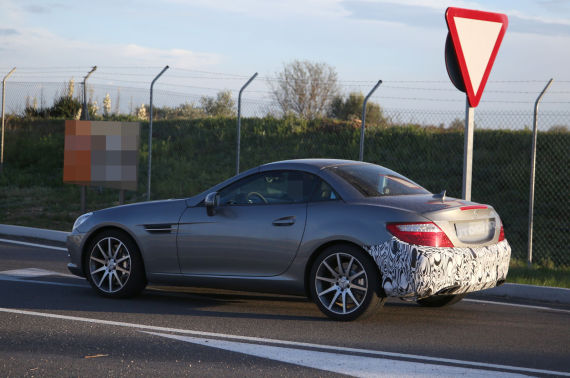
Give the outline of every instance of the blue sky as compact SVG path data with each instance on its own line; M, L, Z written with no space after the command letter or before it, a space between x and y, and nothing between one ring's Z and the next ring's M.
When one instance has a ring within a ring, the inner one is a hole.
M272 76L286 63L295 59L325 62L335 67L342 82L364 92L378 79L384 79L385 83L403 81L441 81L447 91L452 87L448 82L443 55L444 42L447 32L443 11L449 6L453 6L506 13L509 18L509 27L489 81L532 81L526 86L534 97L550 76L562 82L570 80L570 0L472 1L408 0L283 0L279 1L259 0L174 0L76 1L0 0L0 75L14 66L19 67L17 80L26 80L41 76L25 74L42 67L71 67L79 78L92 64L101 67L92 80L116 84L104 70L138 73L133 79L147 82L167 63L173 68L160 80L164 83L191 82L197 86L237 90L246 77L257 71L262 76ZM176 74L177 69L216 72L241 76L235 80L211 82L200 78ZM449 91L446 96L461 99L462 94ZM484 96L483 102L492 100L493 96ZM395 98L392 106L399 106Z

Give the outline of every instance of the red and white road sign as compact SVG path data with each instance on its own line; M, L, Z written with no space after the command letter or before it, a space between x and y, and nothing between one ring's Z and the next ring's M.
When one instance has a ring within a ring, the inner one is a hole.
M463 86L468 98L470 106L474 108L478 105L506 30L508 25L508 17L504 14L450 7L446 11L445 16L460 72ZM446 60L450 77L459 89L463 89L456 81L452 75L454 68L449 66L456 62Z

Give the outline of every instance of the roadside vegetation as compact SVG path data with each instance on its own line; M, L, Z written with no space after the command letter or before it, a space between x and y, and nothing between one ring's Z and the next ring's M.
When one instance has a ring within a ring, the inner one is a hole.
M541 264L533 264L532 267L528 267L526 261L519 259L511 259L509 271L507 278L507 282L512 283L525 284L543 286L560 287L570 289L570 266L559 266L551 261L545 261Z
M0 177L0 223L6 223L69 230L79 211L79 187L62 183L63 168L64 124L62 120L33 120L11 119L7 130L4 173ZM209 117L190 120L186 119L158 121L154 123L152 199L186 197L196 194L235 174L236 121L234 117ZM525 259L527 238L529 150L530 131L476 130L473 181L473 201L492 204L502 216L507 237L513 248L513 257ZM446 188L448 196L461 197L463 133L457 130L436 126L431 127L389 123L367 127L365 159L394 169L436 193ZM241 157L242 171L263 163L291 158L322 157L358 159L359 122L329 119L303 120L296 117L275 118L267 117L242 120ZM562 170L558 173L542 168L551 166L570 167L570 156L563 147L570 145L570 132L539 132L537 176L534 228L534 249L537 262L569 258L568 223L559 221L570 212L570 202L551 199L570 198L567 178ZM137 192L126 192L126 202L145 201L148 148L147 123L143 121L139 162L139 187ZM88 190L87 210L118 205L118 191L95 187Z
M473 188L472 197L474 201L492 205L501 215L507 237L513 249L513 261L509 281L514 282L569 287L570 259L570 233L568 219L570 212L570 186L568 180L570 133L565 125L538 134L534 229L534 253L536 265L532 270L520 262L526 259L531 132L525 130L476 129L474 141ZM295 61L285 65L282 72L276 74L278 81L270 83L274 99L281 109L279 114L242 119L241 152L240 166L242 171L270 161L311 157L358 159L362 106L364 98L362 93L339 94L335 70L326 64ZM80 119L82 108L71 80L66 89L49 107L38 108L36 99L30 99L23 114L9 115L6 124L4 173L0 175L0 223L65 230L69 230L79 213L79 186L63 184L64 119ZM156 107L154 112L152 199L190 197L235 174L236 128L236 108L230 92L222 91L214 97L202 97L198 103L187 103L172 107ZM461 198L463 156L463 120L457 119L447 125L423 125L399 122L386 116L378 103L367 102L365 160L385 166L403 174L435 193L446 190L448 196ZM141 121L138 191L125 194L125 203L146 201L148 146L148 106L143 104L128 115L120 114L107 95L102 103L102 110L91 98L87 105L92 120ZM87 189L87 211L118 205L118 191L97 187Z

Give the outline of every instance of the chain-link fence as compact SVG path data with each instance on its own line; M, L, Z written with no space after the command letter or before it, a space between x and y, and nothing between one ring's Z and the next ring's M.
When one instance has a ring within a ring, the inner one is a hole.
M152 199L191 196L236 173L236 108L238 91L250 76L196 72L166 72L172 81L158 81L154 89L153 174ZM443 82L385 82L368 103L379 105L379 110L367 121L363 160L380 164L400 172L434 192L446 189L449 196L461 197L465 100L463 96ZM80 197L73 187L62 185L63 122L53 121L55 108L63 96L83 103L82 79L45 82L31 81L23 73L7 81L6 96L7 128L5 174L0 179L0 186L7 188L0 197L0 222L25 222L40 204L69 213L60 224L70 223L79 212L76 208L70 213L64 203ZM513 257L524 261L527 257L531 147L532 143L533 103L545 82L526 80L526 88L519 87L523 82L489 83L489 98L475 111L475 126L472 197L474 201L492 204L501 215L507 237L513 248ZM290 158L319 157L359 159L360 115L353 115L343 120L327 117L308 121L286 113L272 100L271 79L260 77L245 90L242 100L242 123L240 165L242 171L262 163ZM570 113L567 109L570 82L563 82L553 89L539 114L534 215L534 262L557 266L570 266L570 203L569 199L570 135ZM106 80L89 79L86 92L93 119L141 120L142 124L139 179L139 190L126 196L129 202L145 200L148 144L149 85L157 71L145 76L146 87L138 86L140 76L128 77L126 72L100 74ZM88 207L95 208L116 204L116 194L109 190L93 187L88 194ZM345 97L352 92L366 93L375 83L371 82L345 82L341 92ZM31 189L38 186L55 188L53 197L46 201ZM20 208L9 213L7 204L17 195L24 203ZM28 149L43 149L41 157ZM198 84L190 85L186 80L195 80ZM209 79L217 84L204 84ZM39 178L46 173L50 178Z

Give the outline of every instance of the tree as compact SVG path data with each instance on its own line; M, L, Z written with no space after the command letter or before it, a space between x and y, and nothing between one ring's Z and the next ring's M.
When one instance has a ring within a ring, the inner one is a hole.
M67 84L63 94L57 98L51 108L47 109L47 114L51 117L61 118L68 119L76 119L77 115L81 108L81 104L79 100L73 97L74 91L74 82L73 77Z
M175 107L174 108L166 106L160 107L154 107L154 111L153 116L157 119L161 119L165 120L170 119L190 119L203 118L207 116L204 110L200 107L195 105L196 104L186 102Z
M117 88L117 93L115 106L114 113L117 115L121 114L120 113L120 88L121 87Z
M211 116L228 117L232 117L236 115L235 102L232 98L231 91L221 91L217 93L216 98L204 96L205 97L201 97L200 102L202 108L207 115Z
M75 87L74 81L73 77L72 77L69 82L68 81L66 95L71 98L71 96L72 98L74 93Z
M64 95L55 100L54 104L49 110L49 116L51 117L69 119L75 119L77 114L81 108L81 103L76 99Z
M272 89L272 95L284 114L293 113L305 119L313 119L325 116L330 105L331 99L339 92L337 74L334 68L324 63L314 63L307 61L300 61L296 60L285 65L282 71L278 73L276 82L269 82Z
M146 104L141 104L141 105L137 110L136 118L140 120L147 120L148 118L147 113L147 109L145 105Z
M106 93L106 94L103 100L103 114L105 118L108 118L110 116L111 110L111 99L109 93Z
M171 118L181 118L192 119L204 117L204 110L198 107L191 103L187 102L179 105L172 110Z
M455 118L454 120L450 122L448 128L449 130L458 131L464 131L465 129L465 119ZM478 127L476 122L474 122L473 125L474 129L477 129Z
M90 119L94 119L94 118L98 117L99 106L98 105L97 101L92 101L90 100L87 105Z
M335 96L331 103L329 114L332 118L336 118L344 120L352 120L356 119L360 120L362 116L362 108L364 101L364 95L361 93L351 92L345 100L340 96ZM370 101L367 102L366 119L366 124L371 125L379 125L387 122L381 109L380 105Z
M28 96L27 95L26 99L24 111L23 115L27 118L32 118L47 117L47 109L38 108L38 102L36 96L32 99Z
M569 131L569 127L566 125L562 125L562 124L560 125L554 125L550 127L547 131L549 132L556 133L568 133Z
M451 121L448 127L450 130L463 131L465 127L465 121L464 119L456 118L452 121Z

